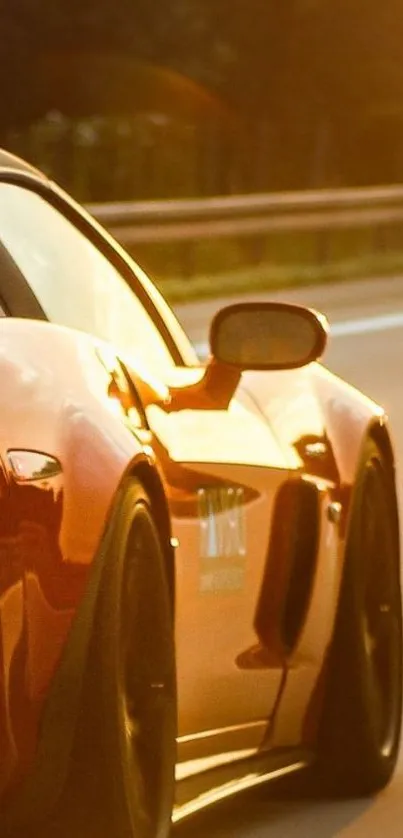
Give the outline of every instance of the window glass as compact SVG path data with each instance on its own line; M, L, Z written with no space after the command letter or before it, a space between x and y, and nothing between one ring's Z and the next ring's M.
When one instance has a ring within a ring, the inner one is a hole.
M117 348L150 367L156 372L174 364L170 351L148 312L114 267L92 243L57 210L36 193L14 185L0 183L0 239L9 252L30 286L49 320L56 323L89 332L97 337L110 342Z

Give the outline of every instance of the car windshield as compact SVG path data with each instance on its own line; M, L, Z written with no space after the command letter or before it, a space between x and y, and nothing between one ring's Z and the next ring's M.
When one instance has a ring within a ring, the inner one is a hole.
M30 286L49 320L56 323L85 331L112 344L122 352L131 356L157 373L172 367L175 363L172 353L152 316L113 265L64 215L35 192L15 185L0 183L0 238ZM156 307L186 364L197 363L197 358L175 318L147 277L142 274L142 283L150 298L150 313Z

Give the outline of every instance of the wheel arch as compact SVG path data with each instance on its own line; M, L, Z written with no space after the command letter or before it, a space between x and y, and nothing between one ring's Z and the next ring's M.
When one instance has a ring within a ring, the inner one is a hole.
M396 463L393 444L386 416L384 416L379 419L375 419L370 423L366 434L363 439L360 454L365 449L365 445L368 439L373 441L377 446L385 462L387 468L388 488L390 495L390 500L394 507L395 517L396 537L400 546L398 511L398 504L396 478ZM358 460L357 478L361 467L362 454Z
M378 447L386 462L389 478L389 490L395 513L396 537L400 546L397 494L395 476L396 463L392 439L386 416L373 417L369 422L362 436L361 444L358 450L357 462L354 482L351 488L345 525L345 530L343 564L339 596L341 591L342 583L346 570L345 563L345 551L349 534L352 509L354 502L355 486L362 467L362 462L365 448L369 440L373 441ZM310 743L315 742L322 712L329 673L329 657L331 646L330 644L304 719L303 730L304 740ZM335 629L340 602L338 597L333 633Z
M388 489L390 496L390 501L393 505L395 530L395 537L400 552L401 544L399 518L398 495L396 477L396 463L391 435L386 422L374 422L369 429L369 436L378 446L387 465Z
M151 502L152 511L155 516L166 562L167 576L173 611L174 607L174 550L172 544L170 518L161 477L149 458L140 455L129 463L114 494L114 499L106 520L103 537L92 564L88 584L73 619L68 639L63 650L61 660L50 687L42 716L40 736L32 770L16 794L11 797L7 806L0 816L0 829L11 832L22 829L31 824L39 824L51 814L58 801L67 777L81 709L85 673L93 630L94 620L107 551L106 545L109 525L120 496L130 480L138 480L143 486Z
M385 421L374 420L370 425L368 431L368 436L372 438L379 447L389 467L393 470L395 469L395 458L391 436L387 425Z
M174 549L172 535L171 522L169 510L162 481L157 470L151 467L149 463L143 460L130 469L129 475L134 478L138 478L143 485L150 498L157 525L158 531L162 536L161 540L165 559L167 576L173 612L175 607L175 582Z

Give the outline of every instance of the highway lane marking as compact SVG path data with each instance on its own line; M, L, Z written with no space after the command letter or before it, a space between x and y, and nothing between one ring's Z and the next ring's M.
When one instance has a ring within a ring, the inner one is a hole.
M361 318L338 323L330 324L330 335L335 337L342 336L356 335L377 332L402 327L403 325L403 312L392 313Z
M330 337L335 337L352 336L377 332L403 327L403 312L398 312L361 318L338 322L330 323ZM208 342L198 342L193 345L197 353L201 359L205 359L209 353Z

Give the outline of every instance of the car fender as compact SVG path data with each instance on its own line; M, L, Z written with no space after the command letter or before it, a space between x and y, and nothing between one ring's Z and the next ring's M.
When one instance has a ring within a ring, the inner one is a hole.
M19 586L23 596L15 597L14 624L20 626L8 656L7 693L4 698L4 718L0 722L7 728L10 764L6 787L16 792L31 771L36 757L36 767L42 763L41 750L45 741L56 753L60 744L53 722L64 739L63 751L67 752L74 725L80 686L92 624L92 617L103 560L102 544L110 512L127 475L137 470L150 475L150 486L159 484L152 452L126 422L120 407L108 396L110 377L97 354L97 342L84 334L43 322L5 319L0 322L0 349L1 403L0 452L8 485L8 510L15 527L14 536L19 578L10 575L10 586L4 585L0 602L0 618L6 626L2 613L10 599L10 590ZM57 775L57 759L48 760ZM18 794L16 809L21 810L21 799Z
M318 363L314 363L300 369L277 372L244 373L241 385L253 398L275 434L291 464L311 474L321 476L337 485L352 488L360 460L363 442L373 427L383 427L388 438L387 419L384 410L371 400Z

